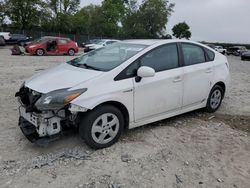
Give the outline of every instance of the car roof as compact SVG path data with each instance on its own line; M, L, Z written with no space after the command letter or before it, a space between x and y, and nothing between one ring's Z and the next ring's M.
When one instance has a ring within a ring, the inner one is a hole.
M104 42L109 41L119 41L121 40L113 39L100 39L100 41L106 41Z
M193 41L181 39L132 39L130 40L125 40L121 42L124 42L134 44L148 45L149 46L159 43L166 43L181 42L185 42L190 43L204 45Z
M45 36L40 38L53 39L59 39L70 40L72 39L60 37L50 36Z

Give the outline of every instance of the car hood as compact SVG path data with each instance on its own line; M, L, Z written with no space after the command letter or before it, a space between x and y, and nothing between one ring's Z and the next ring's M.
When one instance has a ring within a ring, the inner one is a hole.
M28 47L40 47L45 45L47 43L34 42L36 43L32 43L28 44Z
M75 67L66 63L64 63L60 65L37 74L32 77L26 81L25 82L25 86L31 89L41 93L47 93L51 91L57 90L59 89L70 88L79 84L85 82L98 76L102 74L103 74L103 72L86 69Z

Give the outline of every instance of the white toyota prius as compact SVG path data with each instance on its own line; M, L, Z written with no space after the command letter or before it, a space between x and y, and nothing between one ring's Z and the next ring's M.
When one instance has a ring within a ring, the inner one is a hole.
M225 56L202 44L184 40L125 40L90 52L72 60L38 74L25 81L16 95L20 101L19 113L20 111L19 125L25 136L32 142L43 144L55 139L65 131L71 128L76 128L81 136L90 147L97 149L110 146L118 140L123 130L133 128L198 109L204 108L209 112L215 112L220 106L230 81L229 64Z

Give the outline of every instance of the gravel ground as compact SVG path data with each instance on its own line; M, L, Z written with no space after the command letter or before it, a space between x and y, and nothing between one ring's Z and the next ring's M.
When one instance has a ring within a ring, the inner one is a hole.
M47 68L55 66L59 63L71 59L71 57L65 56L40 57L32 56L10 56L10 49L0 48L0 120L0 187L7 187L12 188L21 187L91 187L106 188L155 187L185 187L189 188L202 187L228 188L232 187L245 188L250 188L250 73L250 62L241 62L238 57L229 57L232 76L232 85L219 111L214 114L208 114L200 110L182 115L125 132L118 143L109 148L95 151L86 146L76 133L71 133L52 143L46 148L35 146L26 140L17 125L18 115L18 104L14 96L23 81L35 73Z

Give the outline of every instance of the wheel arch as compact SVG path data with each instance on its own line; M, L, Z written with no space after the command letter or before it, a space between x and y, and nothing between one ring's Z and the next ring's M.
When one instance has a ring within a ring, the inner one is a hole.
M223 81L219 81L215 83L213 87L217 85L221 87L223 89L224 93L223 94L223 99L225 94L227 87L226 89L226 85Z
M120 110L124 116L125 123L125 127L123 128L128 129L129 127L129 123L130 119L128 110L126 106L120 102L116 101L107 101L102 103L101 103L95 106L92 110L101 106L106 105L110 105L114 106Z

